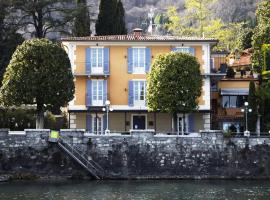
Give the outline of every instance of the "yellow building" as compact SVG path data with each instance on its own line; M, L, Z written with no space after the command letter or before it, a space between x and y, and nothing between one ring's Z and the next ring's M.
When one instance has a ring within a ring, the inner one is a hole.
M177 51L189 53L196 56L201 65L201 72L204 78L202 90L202 95L199 99L199 112L186 114L185 121L186 132L194 132L205 129L210 129L210 47L218 41L213 39L197 38L185 38L170 36L148 36L142 35L141 29L135 29L133 34L129 35L101 36L77 37L66 38L62 39L62 44L67 51L71 62L75 85L75 97L73 101L69 103L68 109L70 114L70 128L86 129L90 133L104 134L104 130L109 129L111 133L124 132L128 132L134 129L144 130L145 129L153 129L159 133L169 133L178 131L182 131L184 121L180 112L177 121L172 120L172 116L167 113L152 113L147 111L146 96L146 77L151 67L152 62L158 54L167 53L171 51ZM107 128L107 116L104 108L107 99L110 103L110 109Z

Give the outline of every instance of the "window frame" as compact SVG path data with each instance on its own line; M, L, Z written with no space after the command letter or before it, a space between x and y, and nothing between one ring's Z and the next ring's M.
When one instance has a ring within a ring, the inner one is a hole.
M240 105L239 102L240 99L238 98L242 97L243 98L242 101L243 102L247 101L248 96L246 95L223 95L222 98L222 108L228 109L229 108L240 108L244 107L244 105L240 106L238 105ZM224 98L227 97L228 99L228 106L224 106ZM234 106L233 104L232 106L232 97L236 97L235 102Z
M104 47L92 47L91 50L91 62L90 60L91 66L91 70L92 74L103 74L104 70ZM93 60L95 58L93 57L95 57L96 61L96 62L95 66ZM95 56L94 56L94 50L96 54ZM101 53L101 58L100 56Z
M146 68L146 47L132 47L132 57L133 63L132 61L133 66L132 64L133 70L133 74L145 74ZM142 56L140 51L143 51L143 55ZM139 65L142 64L142 66ZM135 57L137 56L137 58ZM135 61L136 59L136 63ZM137 55L136 54L137 52Z
M187 133L189 129L189 114L185 114L185 121L184 119L184 115L182 114L177 114L177 130L178 134ZM185 122L185 126L184 128L184 124ZM180 129L181 127L181 131ZM180 125L182 126L179 126Z
M133 80L133 96L134 106L145 106L146 101L147 85L147 81L145 80ZM141 100L142 95L141 94L142 91L143 91L143 100ZM143 86L143 88L144 90L142 90L142 86Z
M97 114L99 115L93 114L92 115L91 123L92 125L92 130L93 134L99 135L103 134L104 130L103 131L104 127L104 123L103 116L105 115L101 114ZM98 123L98 127L96 127L97 123L96 121L97 119L99 120Z
M190 55L194 56L196 55L191 54L189 51L190 48L194 48L195 47L187 46L189 47L185 46L177 46L175 47L176 51L173 52L178 52L190 54ZM188 49L188 53L187 51L178 51L181 49L186 49L184 50Z
M104 85L103 87L104 80L97 79L93 79L92 82L91 86L92 88L91 87L92 93L91 91L92 96L91 97L92 101L92 105L95 106L103 106L104 102L103 104L104 98L103 94L104 92ZM94 91L95 83L96 85L96 91ZM99 97L101 97L101 101L100 99ZM96 99L93 98L96 97ZM101 86L101 91L100 89Z

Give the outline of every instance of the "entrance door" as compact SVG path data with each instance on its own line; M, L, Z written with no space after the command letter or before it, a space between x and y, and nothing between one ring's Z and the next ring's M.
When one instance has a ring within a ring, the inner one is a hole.
M146 129L146 116L144 115L134 115L133 118L133 129L138 129L143 130L141 129Z
M96 117L95 115L93 118L92 125L94 134L98 134L98 135L102 134L103 130L103 120L101 119L104 119L100 116Z

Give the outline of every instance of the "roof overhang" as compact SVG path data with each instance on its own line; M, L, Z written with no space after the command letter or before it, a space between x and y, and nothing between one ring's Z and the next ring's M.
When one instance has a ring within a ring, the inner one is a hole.
M249 93L249 89L247 88L239 88L237 89L222 89L221 88L220 93L222 96L227 95L237 95L235 96L240 95L248 95Z

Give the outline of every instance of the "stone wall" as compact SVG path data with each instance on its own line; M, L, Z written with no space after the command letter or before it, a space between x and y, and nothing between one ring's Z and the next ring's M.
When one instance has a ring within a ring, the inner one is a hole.
M0 182L10 179L32 179L41 178L45 179L58 178L89 178L86 172L64 152L60 150L57 144L49 143L48 141L50 130L25 130L25 135L9 135L7 130L0 129Z
M197 135L187 137L164 135L154 135L151 133L133 132L132 135L112 135L108 136L102 135L85 135L83 130L62 130L61 135L68 139L91 158L102 166L106 172L106 177L111 179L128 178L190 178L194 179L213 178L270 178L270 137L250 138L223 138L222 133L213 131L211 132L203 132ZM0 174L10 174L13 176L22 176L29 174L39 177L74 177L85 178L89 177L83 168L75 162L55 144L48 143L48 138L49 130L35 131L37 130L26 130L26 135L10 135L0 130Z

